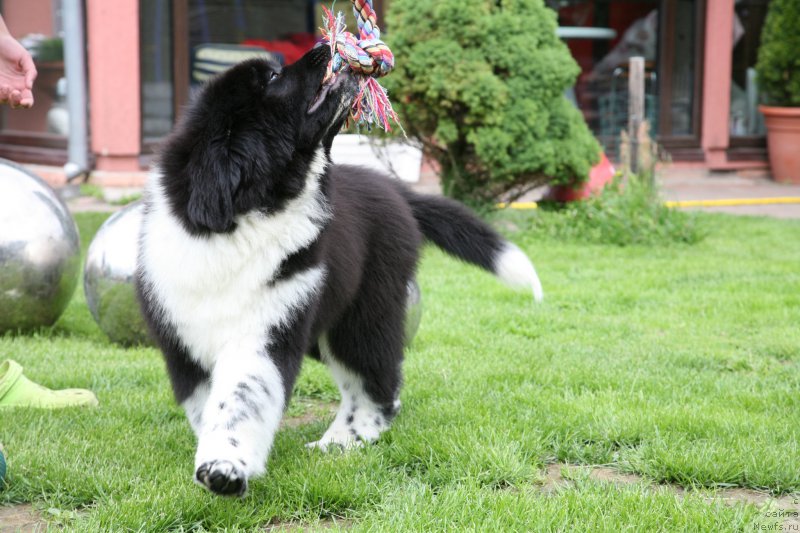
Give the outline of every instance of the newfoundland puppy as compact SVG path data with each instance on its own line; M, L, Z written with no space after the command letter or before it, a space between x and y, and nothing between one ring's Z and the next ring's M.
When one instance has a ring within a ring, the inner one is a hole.
M198 440L194 480L217 494L243 495L249 478L264 473L265 463L305 353L326 363L342 394L341 406L330 428L310 446L325 449L333 445L347 447L376 440L399 410L407 284L414 274L423 237L458 258L488 270L510 284L528 288L538 300L542 290L534 268L526 256L461 205L445 198L417 195L398 182L364 168L333 165L330 158L331 141L343 125L358 89L356 81L346 71L325 80L330 49L321 45L287 68L260 59L241 63L206 84L162 148L158 164L149 181L140 238L136 285L142 311L164 356L176 399L184 408Z

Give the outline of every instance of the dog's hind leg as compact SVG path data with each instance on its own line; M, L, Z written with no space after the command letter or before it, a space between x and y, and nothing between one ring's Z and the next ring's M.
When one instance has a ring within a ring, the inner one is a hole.
M320 440L308 443L308 447L326 450L332 446L347 448L353 447L377 440L381 433L389 428L392 419L399 409L400 402L395 393L388 396L376 396L367 392L370 388L365 376L343 364L330 348L328 340L324 338L319 341L322 360L328 367L341 393L341 403L335 418ZM399 364L396 371L399 390L399 379L400 371Z
M404 308L401 304L382 309L375 317L375 310L368 314L357 306L347 314L342 321L319 339L321 360L327 365L341 393L341 403L335 419L320 440L307 445L325 450L332 445L346 448L377 440L381 433L388 429L400 406L399 395L402 378L403 332ZM405 284L401 297L405 297Z

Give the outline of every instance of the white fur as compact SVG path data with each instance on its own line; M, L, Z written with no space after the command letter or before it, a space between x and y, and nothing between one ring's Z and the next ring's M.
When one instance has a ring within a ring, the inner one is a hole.
M222 354L212 375L212 388L203 412L203 422L195 458L195 469L206 463L227 460L233 462L247 478L264 473L265 463L284 410L284 388L279 371L270 358L252 351ZM226 426L240 408L247 410L236 398L237 385L244 382L252 386L248 395L258 407L257 411L249 411L249 418L240 422L232 429ZM266 385L269 391L269 397L249 380L247 376L258 376ZM252 355L242 356L243 352Z
M213 234L208 237L194 237L188 234L171 212L162 188L160 174L154 172L149 183L150 211L144 219L140 247L140 259L161 305L165 310L190 354L203 368L210 371L227 344L241 340L262 341L267 326L281 323L290 308L303 302L308 292L316 287L318 279L301 279L296 286L268 287L265 282L272 279L283 259L312 242L320 233L320 223L330 216L319 190L319 176L324 168L324 157L320 150L315 158L313 173L301 195L289 203L282 212L271 215L254 212L237 217L237 230L230 234Z
M543 292L541 283L533 265L526 255L514 244L507 242L505 248L496 255L494 262L494 270L497 276L504 282L510 286L532 290L535 301L542 301L543 297Z
M382 412L379 405L372 401L364 389L363 379L350 371L333 357L327 338L324 334L319 341L320 354L323 361L328 367L340 391L342 398L340 407L334 420L320 440L306 444L310 448L318 448L325 451L332 445L348 448L360 446L365 442L371 442L377 439L381 433L390 427ZM399 399L395 403L395 410L399 409Z
M278 369L264 350L269 343L268 334L271 328L285 324L292 312L306 303L321 287L325 274L324 267L310 268L276 284L270 284L284 259L314 241L330 214L318 184L326 163L321 148L316 155L303 192L276 214L249 213L236 217L237 227L232 233L195 237L188 233L170 210L158 170L152 174L148 187L148 211L143 221L138 260L169 322L175 326L177 335L190 357L211 375L211 384L201 384L183 405L198 437L196 467L208 462L218 464L220 470L228 469L231 463L247 477L261 473L284 409L284 386ZM249 418L231 428L230 419L247 406L235 395L241 382L249 383L258 407ZM253 375L267 387L268 394L253 386Z

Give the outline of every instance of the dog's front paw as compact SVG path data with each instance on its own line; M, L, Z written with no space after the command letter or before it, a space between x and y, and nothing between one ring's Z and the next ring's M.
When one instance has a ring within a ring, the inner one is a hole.
M195 473L195 481L212 492L220 495L243 496L247 489L247 480L245 474L232 463L225 460L209 461L202 464L198 467Z

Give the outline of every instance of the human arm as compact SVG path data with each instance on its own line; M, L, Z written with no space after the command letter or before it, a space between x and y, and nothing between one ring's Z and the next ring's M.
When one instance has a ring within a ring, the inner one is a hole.
M32 91L34 81L37 75L37 71L30 53L11 35L1 16L0 19L0 104L9 103L13 108L22 107L29 108L35 103Z

